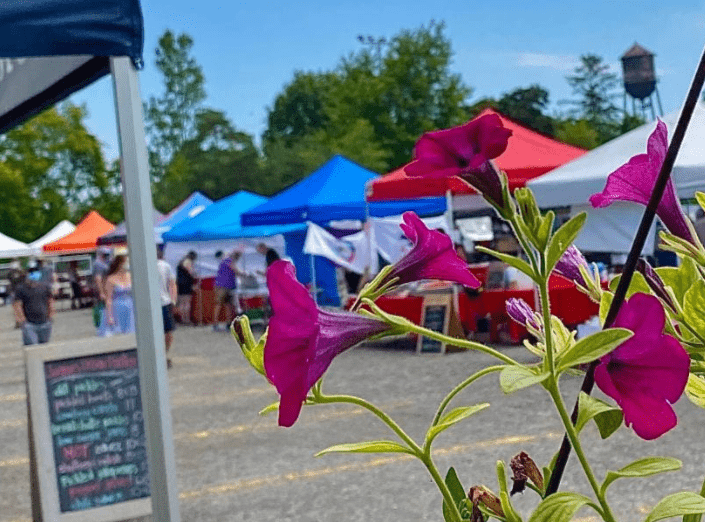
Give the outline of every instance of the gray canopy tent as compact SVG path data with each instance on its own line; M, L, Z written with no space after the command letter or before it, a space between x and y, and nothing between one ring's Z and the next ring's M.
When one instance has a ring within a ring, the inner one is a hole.
M148 450L153 517L158 521L176 521L180 520L162 322L152 218L152 203L141 101L136 70L142 63L143 37L143 21L139 0L4 0L0 5L0 132L1 134L109 73L113 79L121 155L122 179L131 262L133 269L138 364Z

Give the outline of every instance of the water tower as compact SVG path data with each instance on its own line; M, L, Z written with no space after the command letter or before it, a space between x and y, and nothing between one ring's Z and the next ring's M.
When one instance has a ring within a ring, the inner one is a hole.
M624 99L624 112L627 113L627 96L632 98L632 115L641 115L644 119L648 119L646 111L650 109L652 119L656 118L653 100L654 93L658 102L659 115L663 114L660 97L656 86L657 81L654 64L654 55L639 44L635 43L621 58L623 71L623 81L625 90ZM637 113L640 109L641 114Z

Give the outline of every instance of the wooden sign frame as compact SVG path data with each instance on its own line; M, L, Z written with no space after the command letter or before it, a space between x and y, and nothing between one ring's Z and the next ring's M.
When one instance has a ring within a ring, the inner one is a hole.
M441 293L433 293L425 295L423 300L422 307L421 326L425 326L427 310L432 307L444 306L443 331L438 333L454 337L463 338L462 331L455 303L456 300L455 295L452 291ZM438 353L445 354L447 350L446 343L441 343L440 351L433 351L423 350L424 336L418 334L416 350L417 354L428 353Z
M30 452L34 457L30 463L32 472L36 474L43 522L113 522L152 515L152 500L151 496L83 510L66 512L61 512L57 480L54 446L51 436L49 405L44 366L45 362L90 356L135 349L137 345L135 335L120 335L106 338L94 338L57 344L34 345L25 349L25 364L27 375L27 397L30 415Z

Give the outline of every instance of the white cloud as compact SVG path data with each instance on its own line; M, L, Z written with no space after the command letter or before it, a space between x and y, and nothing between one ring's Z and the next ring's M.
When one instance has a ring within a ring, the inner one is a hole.
M570 71L580 64L579 57L571 55L560 55L539 53L524 52L517 54L517 65L521 67L534 67L547 68L562 71Z

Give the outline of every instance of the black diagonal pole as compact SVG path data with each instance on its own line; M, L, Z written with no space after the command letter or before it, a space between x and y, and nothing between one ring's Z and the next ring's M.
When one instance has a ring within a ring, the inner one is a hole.
M644 213L605 321L604 328L611 327L624 300L641 252L644 246L658 206L661 200L687 129L705 82L705 50L704 50L697 68L671 141L652 193ZM571 450L571 446L567 436L564 437L546 492L548 496L557 491ZM590 365L580 390L590 395L594 385L594 372L599 361L595 361ZM578 402L577 399L570 419L575 423L578 415Z

